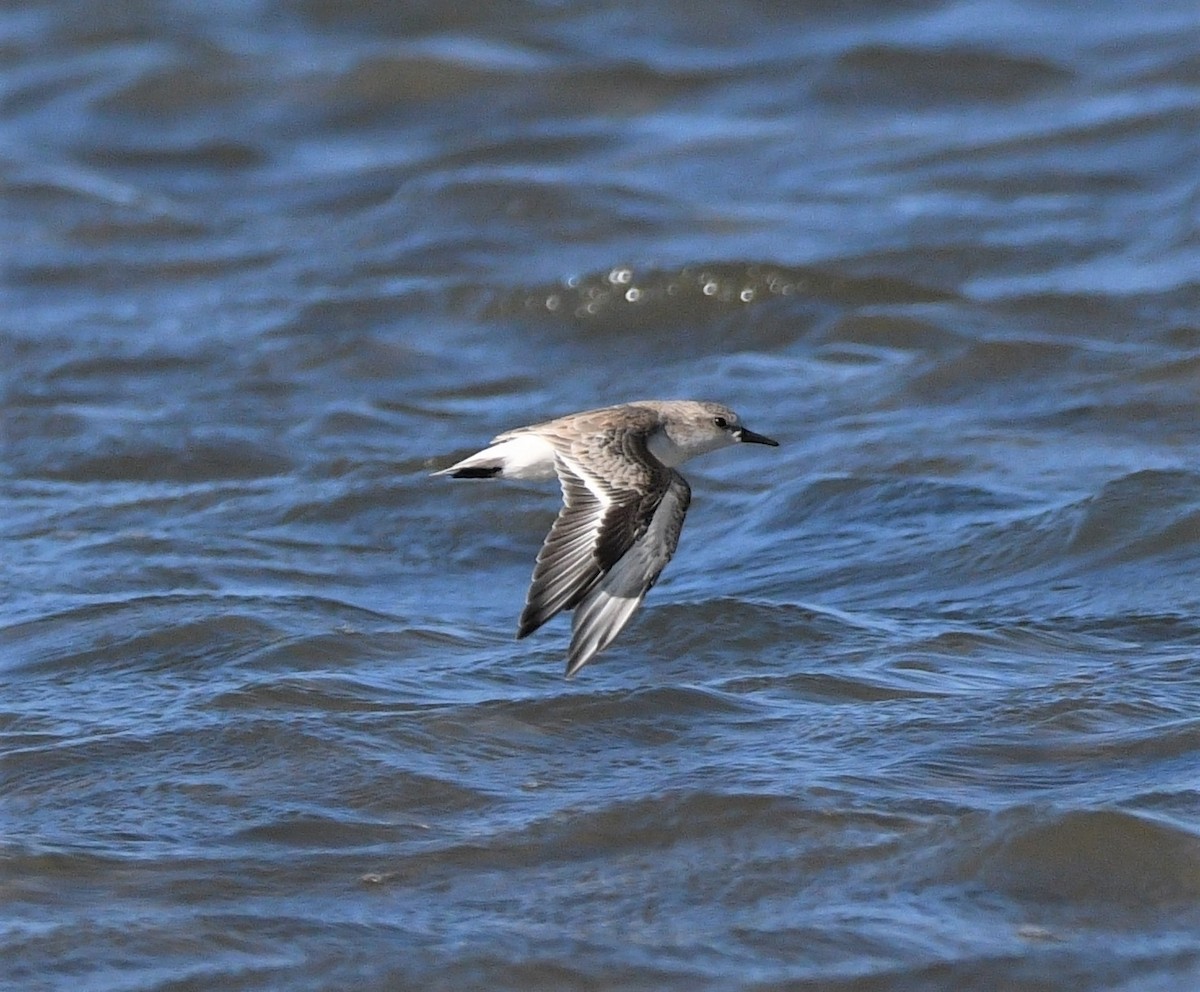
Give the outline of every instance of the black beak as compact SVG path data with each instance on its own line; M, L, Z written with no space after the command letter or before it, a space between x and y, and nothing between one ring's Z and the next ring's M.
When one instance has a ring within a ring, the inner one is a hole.
M779 442L772 439L756 433L744 427L739 427L733 433L738 441L746 443L756 443L771 446L779 446Z

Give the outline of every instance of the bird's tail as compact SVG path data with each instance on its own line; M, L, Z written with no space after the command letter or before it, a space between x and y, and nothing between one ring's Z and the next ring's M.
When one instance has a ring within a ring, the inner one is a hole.
M447 475L453 478L492 478L496 477L534 479L545 479L554 477L554 450L537 436L520 435L513 437L508 437L432 475Z
M483 478L492 478L501 474L502 466L498 464L494 465L472 465L464 463L459 463L449 468L430 473L434 476L446 475L458 479Z

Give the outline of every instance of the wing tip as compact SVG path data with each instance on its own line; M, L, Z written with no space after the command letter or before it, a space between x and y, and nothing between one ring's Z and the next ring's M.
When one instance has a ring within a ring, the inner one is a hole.
M551 618L552 614L547 615L542 611L533 609L527 606L520 616L515 640L521 640L535 632Z
M595 653L580 657L568 657L563 677L567 680L572 680L579 671L593 658Z

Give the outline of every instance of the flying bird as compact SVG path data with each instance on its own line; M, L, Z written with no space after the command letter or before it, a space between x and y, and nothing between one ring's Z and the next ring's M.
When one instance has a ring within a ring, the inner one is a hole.
M745 428L736 413L724 405L710 402L672 400L635 402L582 412L501 433L487 448L433 474L461 478L559 479L564 503L539 552L516 636L524 639L561 611L574 611L573 630L566 665L568 679L606 648L624 627L675 552L691 494L689 484L675 468L692 457L741 442L778 446L778 442Z

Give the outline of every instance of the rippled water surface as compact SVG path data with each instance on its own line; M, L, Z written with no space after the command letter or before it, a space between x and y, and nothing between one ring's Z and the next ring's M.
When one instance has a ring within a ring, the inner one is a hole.
M106 3L33 0L0 11L3 430L0 597L0 984L15 990L320 989L1196 989L1200 976L1200 20L1194 1L1110 2L450 4L312 0ZM512 640L534 556L557 507L556 487L429 478L505 428L642 396L716 398L783 446L728 449L688 465L694 501L677 555L622 638L571 682L562 678L567 622Z

